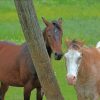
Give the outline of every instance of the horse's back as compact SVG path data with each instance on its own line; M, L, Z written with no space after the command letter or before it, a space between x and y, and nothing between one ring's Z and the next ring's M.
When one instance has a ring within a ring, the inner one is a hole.
M20 45L17 45L17 44L5 41L0 41L0 52L4 50L6 51L7 50L9 52L14 51L19 49L20 47ZM10 50L11 51L9 51L9 50Z
M14 79L17 81L20 73L18 73L19 67L18 57L20 56L20 49L21 49L20 45L17 45L13 43L3 41L1 42L0 43L0 80L7 81L5 80L10 80L11 77L11 80Z
M7 42L3 41L5 42L0 42L0 66L2 62L3 63L7 63L8 61L11 62L9 61L14 61L16 58L20 53L21 48L20 45L17 45L13 43Z
M11 42L5 41L0 41L0 46L16 46L17 44Z
M7 82L11 85L22 85L31 78L32 79L35 74L36 74L33 63L31 57L30 53L29 53L27 44L25 43L21 45L17 45L13 43L5 42L0 42L0 80L5 81L3 82Z

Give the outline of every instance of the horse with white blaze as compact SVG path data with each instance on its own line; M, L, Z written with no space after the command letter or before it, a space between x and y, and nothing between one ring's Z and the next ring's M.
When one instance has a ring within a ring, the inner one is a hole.
M77 93L78 100L96 100L100 99L99 96L100 98L100 50L99 52L98 48L94 47L88 48L89 47L84 47L84 43L80 41L72 40L74 41L66 41L66 44L68 48L67 54L66 52L64 56L65 58L67 70L67 74L66 77L68 82L70 85L74 85L75 88Z

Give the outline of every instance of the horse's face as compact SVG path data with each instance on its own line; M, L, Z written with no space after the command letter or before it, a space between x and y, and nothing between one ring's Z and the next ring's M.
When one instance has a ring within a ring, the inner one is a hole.
M56 60L60 60L63 54L62 53L62 46L61 48L62 40L62 34L63 34L61 26L62 20L63 19L58 19L58 21L55 21L49 22L43 18L43 21L46 25L47 26L45 32L44 37L48 46L50 46L50 47L52 50L54 54Z
M75 85L77 78L78 73L80 64L81 63L82 55L81 50L80 49L82 45L76 43L79 43L76 41L72 41L69 45L68 51L67 54L66 52L64 56L66 61L67 73L68 71L67 76L67 80L70 85Z
M67 53L65 53L65 57L67 69L68 74L67 72L67 77L68 83L74 85L76 82L78 72L81 59L81 53L79 51L75 50L73 50L69 49Z

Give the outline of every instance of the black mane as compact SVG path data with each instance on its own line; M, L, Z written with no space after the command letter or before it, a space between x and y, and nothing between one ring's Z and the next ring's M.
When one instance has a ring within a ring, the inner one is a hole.
M52 24L60 30L61 30L61 28L58 22L59 21L54 20L53 22L52 20Z
M71 46L75 49L76 49L80 48L79 43L78 41L74 39L73 41L72 39Z

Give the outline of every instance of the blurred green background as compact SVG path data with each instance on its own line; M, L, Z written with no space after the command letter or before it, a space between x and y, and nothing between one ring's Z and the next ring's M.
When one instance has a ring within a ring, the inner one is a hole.
M45 26L42 21L41 17L44 16L47 20L51 21L52 20L57 19L60 17L62 17L63 21L63 43L62 48L63 46L63 52L65 53L67 49L66 50L66 46L64 42L65 38L70 39L75 39L84 40L86 45L91 46L95 46L96 44L100 39L100 0L34 0L34 3L38 18L41 29L43 30ZM23 34L18 18L15 7L14 2L14 0L0 0L0 40L4 40L14 42L18 44L20 44L24 42L25 40ZM55 61L53 57L52 58L51 62L56 76L61 89L61 91L65 99L66 100L77 100L76 92L75 91L73 86L68 86L65 76L66 76L66 71L64 59L63 59L60 61ZM6 95L6 100L23 100L23 88L10 87ZM33 91L31 95L31 100L35 99L35 91Z

